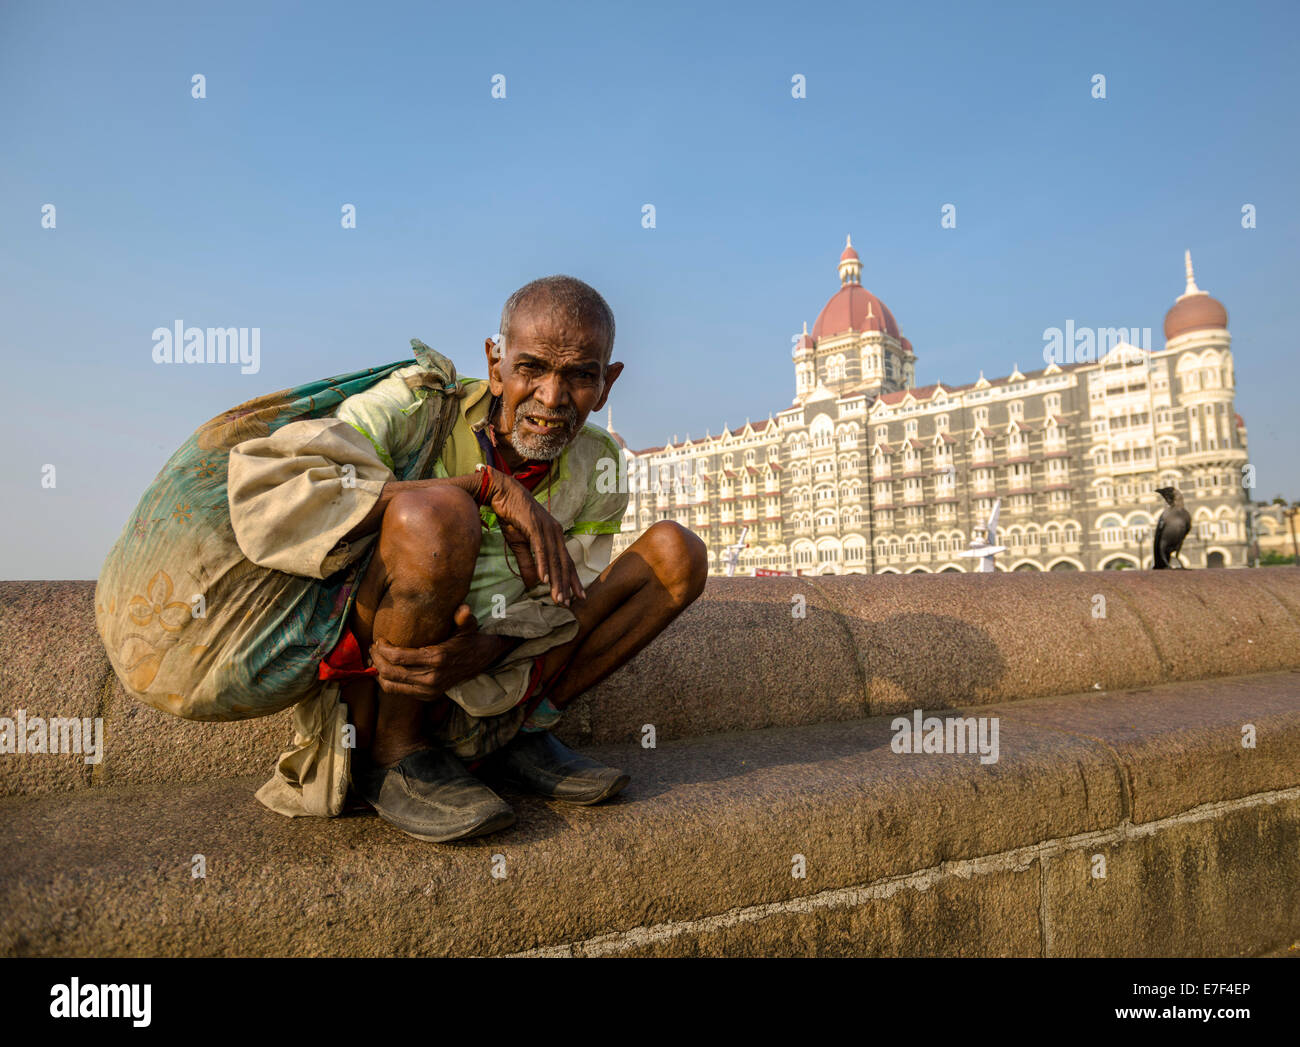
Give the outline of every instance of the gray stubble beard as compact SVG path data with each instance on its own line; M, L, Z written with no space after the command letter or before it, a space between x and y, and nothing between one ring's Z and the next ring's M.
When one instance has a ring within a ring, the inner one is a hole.
M556 433L542 435L527 433L521 428L524 415L530 413L548 413L526 410L532 403L520 404L515 412L514 425L509 435L509 441L514 450L524 458L533 460L550 461L558 457L571 440L576 421L576 411L571 407L563 412L565 428Z

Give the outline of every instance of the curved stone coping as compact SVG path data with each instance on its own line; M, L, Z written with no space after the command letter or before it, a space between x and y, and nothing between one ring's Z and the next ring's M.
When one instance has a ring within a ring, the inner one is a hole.
M652 751L632 745L599 748L592 754L628 769L634 781L622 798L598 809L564 807L502 790L519 814L519 825L503 834L443 847L413 841L367 813L336 819L285 819L261 808L251 796L259 778L84 790L74 795L0 799L7 846L0 853L0 952L12 955L410 955L519 953L622 955L1254 955L1300 938L1300 675L1282 673L1108 694L971 707L963 715L999 717L999 760L988 765L969 755L895 752L891 717L668 741ZM1246 722L1256 727L1254 748L1240 744ZM203 855L206 877L193 878L195 855Z
M558 733L573 745L638 741L649 723L660 741L737 730L841 721L923 706L976 705L1300 667L1300 569L964 574L711 579L703 597L637 658L576 702ZM93 582L2 582L0 594L0 715L104 717L106 757L92 769L76 757L0 755L0 795L62 791L92 785L187 781L266 773L289 737L289 713L227 725L181 721L132 701L115 681L93 622Z

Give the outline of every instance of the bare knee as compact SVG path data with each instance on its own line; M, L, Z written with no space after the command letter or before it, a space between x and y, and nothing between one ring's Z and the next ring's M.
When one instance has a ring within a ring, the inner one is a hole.
M707 579L708 563L707 548L698 535L674 521L664 520L654 524L638 539L637 546L645 546L640 550L656 575L678 605L684 606L694 601L703 590Z
M481 525L478 507L470 495L454 487L442 486L403 491L394 497L385 510L380 531L380 547L391 581L399 584L404 580L419 585L429 580L463 576L467 581L472 575L480 544Z

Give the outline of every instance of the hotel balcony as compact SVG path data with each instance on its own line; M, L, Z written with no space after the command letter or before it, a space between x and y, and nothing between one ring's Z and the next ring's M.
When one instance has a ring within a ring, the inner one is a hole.
M1224 446L1217 448L1197 448L1182 453L1177 457L1180 463L1192 464L1222 462L1246 461L1248 457L1247 450L1239 448Z
M1043 544L1043 548L1046 555L1055 555L1065 553L1077 553L1081 551L1081 543L1077 542L1050 542Z
M1141 473L1152 472L1158 468L1153 457L1141 460L1124 462L1112 462L1109 471L1113 476ZM1211 460L1216 459L1218 454L1211 454Z

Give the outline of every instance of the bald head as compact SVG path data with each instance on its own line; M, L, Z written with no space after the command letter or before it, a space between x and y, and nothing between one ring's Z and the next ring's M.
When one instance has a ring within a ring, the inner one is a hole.
M592 342L602 349L602 363L609 363L615 336L614 314L604 299L592 286L571 276L553 275L530 282L513 293L506 302L501 315L499 331L503 345L509 345L511 332L525 316L531 320L552 321L569 328L583 331Z

